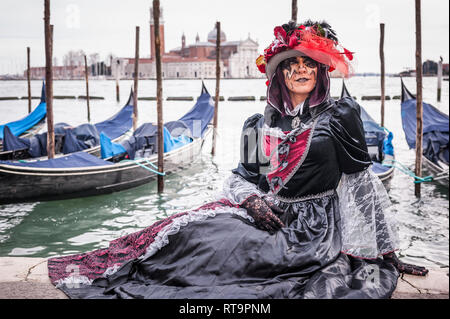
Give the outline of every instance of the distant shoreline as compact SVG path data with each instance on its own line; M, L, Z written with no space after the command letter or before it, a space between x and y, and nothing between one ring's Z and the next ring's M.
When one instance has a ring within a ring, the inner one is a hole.
M164 78L163 81L180 80L215 80L215 78L203 78L205 79L197 78ZM219 80L266 80L266 78L222 78ZM27 78L0 78L0 81L27 81ZM356 74L352 77L380 77L380 74ZM90 78L89 81L114 81L117 79L111 78ZM55 81L84 81L84 77L79 79L52 79ZM144 78L138 80L142 81L156 81L156 78ZM397 74L392 74L390 75L386 75L386 77L401 77ZM433 78L431 77L437 78L437 75L426 75L422 77ZM133 81L133 79L120 79L120 81ZM443 81L449 81L449 77L443 77ZM415 76L402 76L405 78L415 78ZM30 81L41 81L45 79L33 79ZM330 77L333 78L341 79L341 77Z

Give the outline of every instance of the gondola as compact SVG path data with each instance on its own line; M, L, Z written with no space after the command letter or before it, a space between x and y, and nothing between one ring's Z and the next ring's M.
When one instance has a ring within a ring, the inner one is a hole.
M0 151L4 150L3 149L4 126L8 126L12 135L17 136L24 138L29 138L34 135L38 133L45 124L46 112L45 84L43 81L41 92L40 102L36 108L33 111L23 118L19 120L0 125Z
M214 107L211 97L203 85L201 95L192 109L178 121L166 123L164 131L164 173L157 172L156 166L158 161L156 132L157 127L151 123L146 123L140 126L129 139L116 144L107 138L102 141L102 158L83 152L79 152L44 161L16 162L10 162L0 161L0 204L73 198L103 194L124 190L145 184L153 180L160 174L169 174L184 168L199 159L202 147L207 137L211 135L212 129L210 123L214 113Z
M423 136L422 141L423 151L422 162L425 170L433 177L433 181L448 188L449 184L449 116L443 113L430 104L423 102ZM417 125L416 114L416 98L406 87L401 78L401 109L402 125L409 148L414 150L416 139L416 129Z
M361 118L363 122L366 143L368 148L369 153L373 163L371 167L372 171L376 174L386 187L389 188L391 180L394 174L394 167L392 166L383 165L383 162L390 164L395 157L392 142L393 134L380 126L367 112L362 106L360 106L361 112ZM343 83L341 94L341 98L347 97L348 98L353 98L349 93L343 81Z
M131 90L130 96L125 106L109 119L95 124L82 124L76 127L72 127L68 124L64 123L58 123L54 125L55 137L55 154L67 154L81 151L89 153L95 156L100 156L100 134L103 133L116 142L128 137L132 125L133 103L133 91ZM13 134L9 127L4 127L2 132L4 136L4 149L0 154L0 160L22 160L34 158L38 159L47 156L47 132L36 134L27 138L18 137Z

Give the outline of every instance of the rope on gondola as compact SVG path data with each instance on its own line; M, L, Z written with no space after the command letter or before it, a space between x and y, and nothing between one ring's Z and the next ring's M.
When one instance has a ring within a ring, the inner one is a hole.
M394 165L383 162L382 165L385 166L397 168L397 169L414 178L415 179L414 183L430 182L435 181L442 179L448 178L449 173L448 169L439 173L434 176L430 175L431 176L421 177L417 176L403 164L393 159L387 159L384 161L391 161ZM391 133L387 128L380 126L383 130L385 130L388 134ZM401 167L395 165L397 162Z
M141 167L149 171L162 176L164 176L167 174L164 172L160 172L155 170L140 163L140 161L144 160L147 164L157 169L157 166L152 163L148 160L147 159L137 158L139 159L131 160L123 160L120 162L132 162Z
M414 183L431 182L436 179L432 176L421 177L417 176L410 170L404 165L398 161L393 159L386 159L382 162L382 166L393 167L414 178L415 179ZM393 163L393 164L386 163L386 161L389 161Z

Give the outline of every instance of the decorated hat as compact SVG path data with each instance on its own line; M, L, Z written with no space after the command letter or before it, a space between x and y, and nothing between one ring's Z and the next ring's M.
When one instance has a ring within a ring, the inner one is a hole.
M353 58L353 53L340 45L335 32L327 22L313 22L309 20L300 25L292 21L288 23L274 28L275 40L264 50L264 54L259 56L255 62L260 72L265 73L268 79L270 80L280 62L291 57L303 56L307 56L320 63L329 67L327 71L331 72L336 69L345 77L350 76L353 72L350 62Z

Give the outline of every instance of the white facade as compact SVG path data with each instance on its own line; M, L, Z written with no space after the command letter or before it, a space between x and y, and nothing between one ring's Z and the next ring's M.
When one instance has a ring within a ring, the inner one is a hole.
M175 62L167 62L163 64L164 76L166 78L216 78L216 60L211 60L209 61L203 61ZM224 67L221 60L221 71Z
M135 68L134 63L130 63L128 58L115 58L112 62L111 74L113 78L119 77L119 79L133 79L134 75ZM156 74L155 64L147 62L150 59L143 59L144 62L140 62L139 67L139 78L154 78Z
M259 55L258 52L258 44L254 41L249 38L245 40L240 42L237 48L237 53L233 54L229 59L229 78L255 78L264 77L264 74L260 73L256 65L256 60Z

